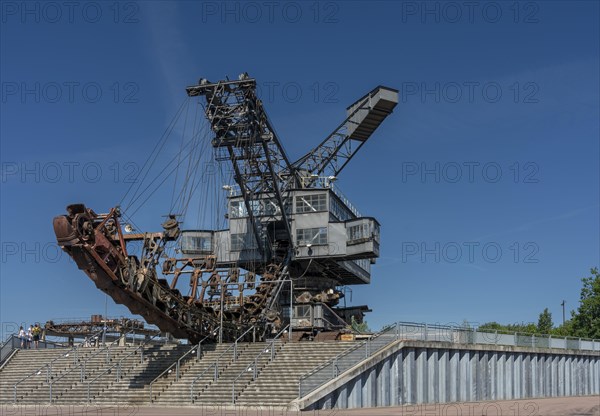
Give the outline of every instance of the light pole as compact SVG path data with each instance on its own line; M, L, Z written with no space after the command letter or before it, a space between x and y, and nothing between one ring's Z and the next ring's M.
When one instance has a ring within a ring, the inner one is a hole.
M563 326L565 323L565 305L566 303L564 299L561 304L562 308L563 322Z

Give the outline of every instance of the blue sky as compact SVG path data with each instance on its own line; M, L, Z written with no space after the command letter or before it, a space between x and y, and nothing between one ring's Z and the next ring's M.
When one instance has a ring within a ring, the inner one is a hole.
M511 2L474 2L468 7L461 2L205 2L75 2L71 9L60 3L2 1L1 20L1 243L0 318L3 335L17 324L104 313L105 298L76 266L56 250L51 220L71 202L83 202L101 212L118 203L185 98L185 88L203 77L216 80L246 71L259 81L265 106L291 159L296 159L321 140L344 119L345 107L380 83L400 90L400 104L340 176L338 185L363 214L376 217L382 225L382 251L369 286L353 287L352 304L368 304L375 310L367 319L374 329L396 320L436 323L537 321L538 314L548 306L556 323L561 322L561 301L566 299L568 311L577 307L582 278L599 263L599 3L591 1ZM157 229L167 209L160 195L171 195L168 182L133 218L146 229ZM108 315L128 315L128 310L108 300ZM170 146L159 159L166 162L177 150Z

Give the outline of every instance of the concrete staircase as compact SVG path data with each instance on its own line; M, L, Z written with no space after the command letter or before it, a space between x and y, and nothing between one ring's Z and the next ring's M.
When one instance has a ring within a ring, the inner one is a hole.
M145 348L142 363L139 353L127 358L128 366L123 365L124 370L120 371L120 377L117 382L116 369L112 370L110 374L106 374L90 386L91 403L108 405L116 403L143 404L149 402L149 390L148 385L161 373L190 349L189 345L159 345Z
M233 349L230 344L214 344L202 346L203 355L200 359L194 358L188 360L180 366L180 378L176 382L174 371L166 377L159 379L152 387L153 403L166 406L173 405L181 405L192 404L190 396L191 383L199 376L203 376L195 382L195 390L196 394L214 381L214 364L219 358L219 372L221 375L233 361ZM248 344L238 344L238 357L240 357L244 350Z
M298 384L300 376L304 374L357 344L353 342L333 342L310 342L286 343L278 353L273 361L267 364L254 382L250 384L237 395L235 404L242 406L257 406L267 404L271 406L285 406L298 397Z
M108 351L103 348L99 348L94 352L90 354L80 363L69 371L55 378L52 382L52 402L58 404L87 403L87 383L114 365L126 355L137 348L133 346L112 346ZM47 383L33 396L24 398L24 401L45 402L46 404L49 400L50 389ZM83 373L83 381L80 379Z
M16 403L48 403L50 399L50 390L49 386L51 381L54 395L66 386L69 386L81 378L83 363L89 361L89 365L85 368L84 377L94 373L98 361L102 360L106 361L118 354L123 347L115 347L108 356L102 348L55 349L45 350L28 349L18 351L14 357L8 362L0 373L0 402L7 403L14 401L14 386L17 382ZM50 381L48 381L48 364L51 364Z
M235 404L249 406L269 405L285 407L298 396L298 383L300 376L355 345L357 343L336 341L316 342L287 342L278 339L274 344L268 342L238 343L236 357L231 344L208 344L202 346L202 356L198 359L196 353L187 355L181 362L179 380L175 380L175 368L157 380L152 387L152 401L149 384L190 349L190 345L149 345L145 347L142 361L137 346L111 347L110 358L102 348L80 348L76 358L71 350L20 350L0 372L0 404L13 403L13 385L24 377L41 369L41 373L32 376L18 386L17 403L48 403L50 394L44 365L53 360L52 369L52 395L54 404L80 404L87 403L89 383L90 389L90 404L101 404L128 403L142 405L152 404L160 406L203 405L231 405L233 401L233 385L235 381ZM84 381L80 381L83 361L85 365ZM218 378L214 381L215 367L218 358ZM255 360L258 355L256 367L257 377L253 380ZM191 385L194 380L194 396L190 396ZM121 362L118 380L116 365ZM272 361L270 348L274 351Z
M144 387L182 354L189 349L189 345L150 345L144 346L143 362L138 346L112 346L108 351L104 348L79 348L77 352L67 349L35 350L19 350L5 366L0 373L0 404L14 403L14 385L28 375L33 374L17 386L17 403L30 403L34 404L50 402L50 384L52 384L52 402L56 404L79 404L88 402L88 384L90 384L90 402L97 403L132 402L139 403L144 400L147 402L149 396L142 393ZM47 382L47 369L46 365L52 361L52 371L51 382ZM120 363L119 378L117 382L117 363Z
M18 350L17 352L4 367L0 372L0 404L13 403L14 391L13 385L32 373L33 375L18 385L17 392L17 398L22 397L29 392L34 391L46 383L47 375L46 369L41 369L45 364L54 360L53 365L53 375L59 375L70 368L76 365L76 358L75 354L69 354L69 358L64 356L70 350L67 348L59 348L55 349L39 349L41 350L28 349Z
M226 368L220 371L220 375L216 381L207 383L197 383L197 389L195 389L194 404L232 404L232 389L235 380L237 391L241 391L252 381L252 377L255 358L261 354L257 362L257 369L260 377L261 370L267 366L270 356L270 351L266 353L271 347L271 343L259 342L260 343L240 344L241 351L237 359L229 363ZM281 341L276 341L273 345L275 357L284 345Z

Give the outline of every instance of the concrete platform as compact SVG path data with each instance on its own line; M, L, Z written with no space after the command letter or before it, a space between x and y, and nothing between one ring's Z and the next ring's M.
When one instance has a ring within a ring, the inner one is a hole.
M201 416L305 416L314 415L335 416L393 416L397 415L408 416L490 416L494 415L545 416L600 416L600 396L586 396L582 397L572 397L501 401L489 401L461 403L436 404L342 410L337 409L303 412L297 412L271 408L260 409L237 407L196 406L178 407L155 407L127 405L113 406L52 406L48 405L32 406L21 405L0 407L0 416L55 416L85 416L89 415L136 416L161 416L165 415L182 416L190 415Z

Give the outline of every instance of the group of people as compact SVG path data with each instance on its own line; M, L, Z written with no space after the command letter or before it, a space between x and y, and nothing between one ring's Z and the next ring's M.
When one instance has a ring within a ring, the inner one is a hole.
M40 337L42 333L42 329L37 322L33 327L30 325L26 332L22 325L19 330L18 336L21 341L21 348L24 349L32 348L32 343L34 348L39 348L39 343Z

